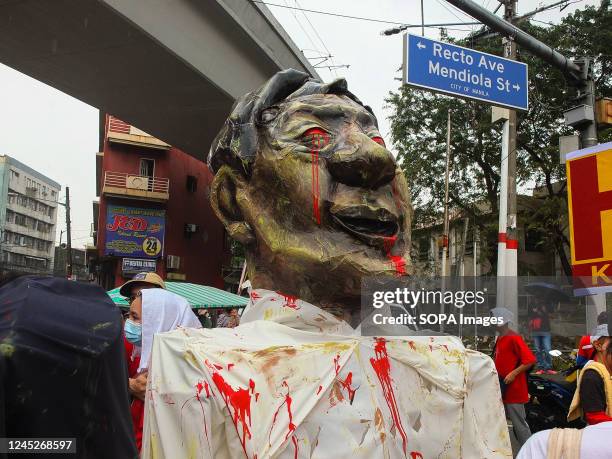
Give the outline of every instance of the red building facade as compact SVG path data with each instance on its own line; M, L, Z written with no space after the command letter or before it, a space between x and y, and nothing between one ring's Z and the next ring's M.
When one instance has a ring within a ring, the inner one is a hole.
M164 279L197 283L223 288L222 266L229 256L229 249L226 245L224 229L214 214L209 203L210 185L213 177L205 163L165 143L110 115L101 118L101 147L97 159L97 193L100 203L94 203L94 228L95 250L90 252L90 269L99 284L108 289L119 286L139 271L155 271Z

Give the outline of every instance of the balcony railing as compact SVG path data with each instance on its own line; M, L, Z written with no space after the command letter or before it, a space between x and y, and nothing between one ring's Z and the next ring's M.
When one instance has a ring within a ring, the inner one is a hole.
M120 194L143 198L147 198L159 200L169 200L169 178L151 177L125 173L105 171L103 192L111 194Z

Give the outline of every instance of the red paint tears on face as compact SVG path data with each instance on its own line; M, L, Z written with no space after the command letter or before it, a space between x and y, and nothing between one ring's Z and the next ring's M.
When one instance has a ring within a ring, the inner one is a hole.
M352 372L349 372L344 380L339 378L340 367L339 363L340 355L337 355L334 359L335 374L342 387L347 390L348 397L350 405L352 404L357 388L352 388Z
M249 389L242 388L234 389L231 385L226 382L219 372L214 370L218 365L208 368L213 369L212 379L223 399L231 415L239 437L240 439L239 424L242 429L242 434L241 443L246 456L246 439L251 437L251 396L254 390L255 384L252 380L249 380Z
M330 135L321 128L310 128L303 135L304 138L311 143L311 175L313 204L313 216L318 225L321 225L320 204L319 168L319 151L329 143Z
M392 384L390 372L390 363L386 348L386 342L385 338L376 338L376 343L374 349L376 357L370 359L371 364L377 376L395 426L402 438L402 442L404 454L406 455L407 441L407 436L402 424L397 403Z
M397 236L391 236L386 238L385 236L383 246L387 257L393 265L397 275L404 275L407 273L406 268L406 262L404 258L400 256L396 255L392 255L392 250L397 240Z

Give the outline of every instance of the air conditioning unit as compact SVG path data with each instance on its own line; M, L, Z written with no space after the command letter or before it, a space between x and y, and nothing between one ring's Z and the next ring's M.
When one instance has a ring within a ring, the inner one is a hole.
M180 269L180 262L181 258L179 256L173 255L168 255L167 258L166 263L167 269L172 269L176 270Z
M149 178L141 176L130 176L128 175L126 179L126 188L142 190L148 190L149 182Z
M196 233L198 229L198 225L190 223L186 224L185 225L185 232L188 233Z

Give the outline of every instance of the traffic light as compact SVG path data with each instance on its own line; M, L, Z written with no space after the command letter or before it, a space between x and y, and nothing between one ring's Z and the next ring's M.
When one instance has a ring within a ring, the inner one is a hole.
M596 101L596 115L597 123L600 124L612 125L612 98L602 98Z

